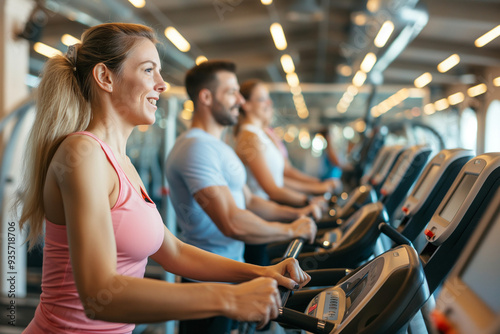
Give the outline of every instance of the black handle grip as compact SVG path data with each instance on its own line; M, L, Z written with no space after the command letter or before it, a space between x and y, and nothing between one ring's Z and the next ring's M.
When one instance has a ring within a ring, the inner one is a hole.
M387 236L398 245L400 245L404 244L412 246L412 245L411 241L404 236L391 226L388 224L384 222L383 222L378 225L379 230L384 234Z
M287 325L291 325L304 330L310 332L318 334L325 334L329 333L335 329L335 324L305 314L291 309L285 308L280 308L279 315L275 321L280 322L286 323Z

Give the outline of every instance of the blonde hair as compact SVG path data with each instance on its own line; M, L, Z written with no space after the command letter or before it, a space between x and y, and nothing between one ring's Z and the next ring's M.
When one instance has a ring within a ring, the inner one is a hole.
M55 56L49 59L45 64L40 84L37 91L36 110L35 121L28 140L25 158L25 172L18 199L17 204L23 206L19 224L22 230L29 224L28 240L30 250L39 242L43 231L44 213L43 192L47 172L50 163L58 147L68 134L86 129L91 119L91 107L96 95L96 86L92 73L93 69L97 64L102 63L119 76L124 61L128 53L139 39L146 38L156 43L155 34L151 28L138 24L116 23L109 23L91 27L82 36L82 43L77 49L76 57Z

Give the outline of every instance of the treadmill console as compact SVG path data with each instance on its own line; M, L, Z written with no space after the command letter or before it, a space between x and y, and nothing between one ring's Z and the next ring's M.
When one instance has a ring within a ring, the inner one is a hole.
M455 149L451 150L443 150L436 155L428 164L417 181L413 190L406 200L402 207L402 210L405 215L413 215L420 209L433 190L436 184L451 163L461 158L471 156L472 152L473 151L461 149Z
M406 246L400 246L381 255L360 269L347 279L336 286L325 290L315 296L306 308L305 313L311 316L331 322L335 323L335 333L341 332L346 323L350 323L354 318L365 317L359 313L365 312L369 312L379 313L379 310L368 311L374 306L367 306L369 302L375 295L380 296L379 293L389 277L399 270L410 267L411 252L415 252L413 248Z
M500 166L500 154L496 153L489 153L478 156L471 160L464 166L431 219L424 233L428 241L434 245L438 246L443 243L454 230L463 217L488 177L492 172Z

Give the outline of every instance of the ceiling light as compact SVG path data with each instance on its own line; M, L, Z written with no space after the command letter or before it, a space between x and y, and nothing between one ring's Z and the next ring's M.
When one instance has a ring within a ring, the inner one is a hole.
M486 92L487 90L487 86L483 83L472 87L467 90L467 92L470 97L474 97L482 94Z
M353 85L349 85L351 86L348 86L347 91L350 95L355 96L358 92L359 91L357 87Z
M455 105L464 101L464 95L462 92L458 92L453 94L448 97L448 101L450 105Z
M435 113L435 111L436 111L433 103L428 103L430 104L425 105L423 109L425 114L427 115L431 115Z
M360 68L363 72L367 73L370 72L370 71L374 65L376 63L377 59L376 55L374 53L370 52L371 53L367 53L362 62L360 66Z
M292 73L295 71L295 67L293 61L293 60L290 55L286 54L282 55L280 60L284 71L286 73Z
M301 94L302 92L301 88L299 87L301 86L293 86L295 87L290 87L290 91L294 96L297 95Z
M272 4L273 0L261 0L261 3L264 5L268 5Z
M131 4L137 8L143 8L145 5L145 0L128 0Z
M356 12L352 14L352 20L354 23L355 24L359 26L364 26L367 22L367 15L362 12Z
M453 54L439 64L438 64L437 68L439 72L444 73L446 72L455 66L460 62L460 58L457 54Z
M296 73L290 73L286 75L286 79L290 87L294 87L299 85L299 79Z
M61 42L66 45L69 46L80 43L82 42L77 38L73 36L68 34L64 34L61 38Z
M417 78L415 79L414 83L417 88L422 88L424 87L432 81L432 76L428 71Z
M204 62L208 60L205 56L201 55L197 57L195 61L196 65L199 65Z
M366 73L365 73L362 71L358 71L353 78L352 83L353 85L357 87L361 87L365 81L366 79Z
M498 87L499 85L500 87L500 77L496 77L498 78L493 79L493 85Z
M384 22L375 38L374 43L376 47L382 48L387 42L391 35L394 30L394 24L390 21L389 20Z
M277 49L280 50L284 50L287 48L287 44L286 40L282 26L278 23L273 23L270 27L270 31L274 42Z
M347 77L351 75L352 73L352 68L349 66L344 64L340 64L337 68L338 73L342 75L343 76Z
M494 28L477 39L476 39L475 43L474 43L476 47L482 47L490 42L494 39L500 36L500 25L498 25L498 26Z
M368 0L366 6L368 10L369 11L373 13L379 10L380 6L380 0Z
M189 51L190 49L190 44L174 27L170 26L165 29L165 35L180 51L185 52Z
M444 110L449 107L449 104L447 99L446 98L442 98L434 103L434 106L437 111L441 111Z
M59 50L49 46L45 44L40 42L36 42L34 45L34 50L38 53L50 58L56 55L62 55L63 53Z

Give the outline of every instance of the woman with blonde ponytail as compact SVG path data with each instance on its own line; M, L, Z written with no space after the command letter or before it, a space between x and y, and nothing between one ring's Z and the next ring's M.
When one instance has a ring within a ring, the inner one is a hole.
M109 23L90 28L82 35L82 43L70 47L66 56L55 56L47 61L38 90L36 119L29 139L24 184L20 192L20 202L23 206L20 226L29 230L28 239L31 249L44 237L42 291L35 316L24 333L131 333L136 323L223 316L245 321L257 321L262 325L277 315L280 300L276 284L291 288L308 283L310 277L302 271L294 260L288 260L274 266L262 267L237 262L204 251L179 241L166 229L154 204L146 192L137 172L125 153L127 139L135 126L154 123L157 100L166 87L161 75L161 64L153 31L147 27L135 24ZM144 271L149 256L169 272L195 280L221 282L246 282L234 285L205 283L183 284L144 279Z

